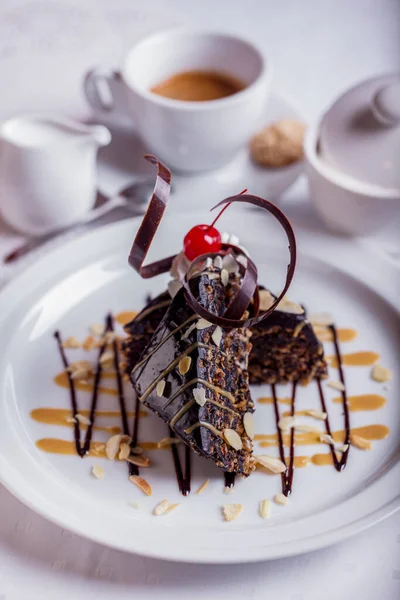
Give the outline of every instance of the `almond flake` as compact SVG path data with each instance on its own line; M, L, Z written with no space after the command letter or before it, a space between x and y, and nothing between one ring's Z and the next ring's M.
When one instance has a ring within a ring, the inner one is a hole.
M287 466L280 459L267 455L254 455L256 462L273 473L277 474L285 472L287 470Z
M108 350L104 352L103 352L99 360L100 364L104 367L111 366L114 364L114 352Z
M193 395L195 400L198 405L202 407L206 402L207 400L205 390L204 388L194 388L193 391Z
M284 431L287 431L296 426L296 418L293 416L284 416L286 417L281 417L278 423L279 430L280 429Z
M232 447L236 450L241 450L242 448L242 442L241 438L235 430L228 428L223 431L223 435L226 442Z
M330 380L325 384L329 387L338 391L345 391L345 387L343 383L340 381Z
M186 331L182 334L181 339L182 340L187 339L191 333L196 327L196 322L195 322L191 324Z
M95 323L95 324L90 325L89 329L93 336L94 335L96 337L102 337L104 334L105 328L104 324Z
M344 453L345 452L348 450L349 446L349 444L345 444L340 447L337 449Z
M334 324L334 320L332 316L328 313L313 313L315 314L311 314L308 318L309 321L313 326L326 327Z
M181 282L178 280L171 280L168 284L168 291L172 299L173 298L174 298L179 291L183 286Z
M218 255L219 256L216 256L213 262L215 268L222 269L222 257Z
M157 383L156 389L156 393L158 397L162 397L163 395L166 384L166 381L163 379Z
M298 423L295 425L295 429L297 432L308 433L312 433L321 434L321 430L317 427L312 425Z
M78 338L74 336L70 336L62 343L62 347L66 349L74 349L79 348L81 347L81 343Z
M76 420L73 416L70 416L66 417L65 421L68 423L76 423L77 419Z
M129 462L137 466L145 468L150 467L151 463L150 459L146 456L141 454L135 455L137 454L131 454L125 459Z
M330 435L326 433L322 433L320 436L320 442L325 443L331 445L335 445L335 442L331 435Z
M251 440L255 439L254 438L255 433L254 420L254 415L250 412L246 412L243 417L243 425L246 433Z
M106 455L108 459L113 460L116 456L119 450L120 445L121 441L121 436L122 435L118 434L110 437L106 443Z
M98 479L103 479L105 475L105 471L98 465L94 465L92 468L92 475Z
M327 418L327 413L316 409L307 409L306 412L307 415L320 420L326 420Z
M390 369L383 367L380 365L375 365L372 369L371 371L371 375L372 379L378 382L386 382L391 380L392 378L392 373Z
M141 477L136 475L129 476L129 480L142 490L145 495L150 496L152 495L152 489L150 485L145 479Z
M350 444L362 450L369 450L373 447L371 441L364 438L356 434L352 433L350 435Z
M306 324L306 322L307 321L303 320L298 323L294 329L293 333L293 337L296 339L303 328Z
M260 306L260 310L264 311L269 309L271 307L275 300L271 293L267 290L260 290L259 293Z
M260 500L259 508L259 512L261 517L265 519L267 519L270 517L272 504L270 500L266 499L265 499L261 501Z
M198 489L196 492L196 495L203 493L209 484L210 479L207 479Z
M304 310L300 305L295 303L284 297L278 304L276 308L276 310L287 313L294 314L303 314Z
M227 254L223 257L222 261L222 265L223 269L227 271L228 274L233 273L237 273L239 269L239 266L235 258L232 254ZM221 277L222 279L222 275L221 273Z
M120 443L125 443L130 444L132 441L132 439L130 435L126 434L122 434L121 437Z
M201 318L196 322L196 329L198 330L202 330L212 326L212 323L211 323L205 319Z
M96 343L95 339L92 335L88 335L90 336L87 336L82 345L82 348L86 351L90 351L95 347Z
M129 502L129 504L132 508L139 509L141 505L140 504L139 502Z
M233 486L225 486L224 489L224 493L227 494L233 494L235 490Z
M191 366L192 360L190 356L186 356L182 358L181 358L179 362L178 368L179 372L181 375L185 375L189 370Z
M229 281L229 274L227 270L223 268L221 272L221 280L223 285L226 287Z
M68 370L71 374L72 379L80 380L84 380L88 379L93 372L93 367L91 362L84 360L80 361L76 361L71 363Z
M222 508L223 514L225 521L232 521L238 518L243 511L244 509L244 505L240 504L225 504Z
M120 446L118 457L119 460L127 460L130 455L130 445L127 443L122 443Z
M274 498L275 503L282 505L286 505L289 504L289 500L288 497L281 493L279 493L275 495Z
M77 415L76 413L76 420L80 423L84 425L90 425L91 423L90 419L87 417L78 413Z
M154 515L156 516L160 516L164 514L167 510L169 505L169 503L167 499L165 499L157 505L154 510Z
M173 504L169 504L164 514L168 514L180 506L180 503L171 503Z
M217 326L212 334L212 339L217 347L219 347L221 342L222 336L222 331L221 327Z

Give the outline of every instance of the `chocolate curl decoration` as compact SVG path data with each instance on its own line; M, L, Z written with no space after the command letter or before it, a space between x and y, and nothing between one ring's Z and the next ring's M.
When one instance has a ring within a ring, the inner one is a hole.
M251 327L262 321L272 313L285 295L292 281L296 265L297 254L295 236L291 224L283 213L272 203L260 197L248 194L239 194L225 199L216 205L212 210L226 204L241 202L252 204L269 212L276 218L286 233L289 244L290 261L287 270L285 284L281 293L269 308L260 314L258 312L259 300L257 290L257 270L253 262L247 257L247 267L239 290L223 316L213 314L203 307L195 298L190 288L189 281L192 271L192 262L183 284L186 294L187 302L199 316L216 325L226 329L246 327ZM248 306L254 293L254 299L255 317L244 319L240 318ZM237 252L241 250L236 247L232 247Z
M147 265L142 265L145 259L162 218L164 214L170 193L171 173L169 169L164 165L153 155L145 155L144 158L153 164L157 165L157 176L154 190L147 209L133 243L128 260L130 265L145 279L154 277L170 270L175 255L159 260Z

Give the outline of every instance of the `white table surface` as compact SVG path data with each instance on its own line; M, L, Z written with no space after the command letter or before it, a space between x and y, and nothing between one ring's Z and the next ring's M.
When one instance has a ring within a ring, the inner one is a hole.
M193 23L251 35L266 51L275 65L275 86L291 100L308 121L312 122L340 91L357 81L376 74L400 69L400 2L395 0L204 0L197 2L186 0L52 0L0 0L0 118L30 110L56 110L73 117L84 118L89 114L80 89L81 75L92 65L115 66L129 45L142 35L172 24ZM46 522L12 497L5 489L0 487L0 600L42 599L63 600L80 597L99 600L110 598L148 600L212 599L301 600L341 599L392 600L400 598L400 513L350 540L327 549L297 557L240 567L180 565L128 555L94 544ZM315 219L308 201L306 183L302 179L284 196L283 205L290 216ZM21 238L0 222L0 256Z

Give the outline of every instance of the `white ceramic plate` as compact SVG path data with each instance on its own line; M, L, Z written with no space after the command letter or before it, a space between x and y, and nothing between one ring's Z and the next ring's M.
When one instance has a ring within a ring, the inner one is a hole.
M79 534L119 549L167 559L204 563L231 563L267 559L308 551L342 540L394 512L399 506L399 469L397 449L400 430L398 366L395 359L399 357L397 267L356 245L324 234L308 236L298 232L300 259L290 297L305 303L311 312L328 310L334 315L339 326L357 328L360 337L344 346L343 351L378 350L383 364L392 369L394 378L388 391L370 379L368 367L348 367L345 371L349 394L382 393L388 396L387 405L379 411L351 413L352 427L374 422L391 426L389 438L375 443L369 453L352 448L347 468L340 475L331 467L310 466L295 472L294 492L288 507L273 506L271 519L263 521L258 514L258 502L280 491L280 477L257 472L248 479L238 481L233 495L225 496L221 473L211 462L196 458L193 462L193 492L209 477L211 483L202 495L179 496L170 451L152 451L153 466L144 474L155 490L152 497L146 497L127 480L126 465L105 460L45 454L34 445L39 438L54 437L72 440L72 429L35 423L28 415L33 408L42 406L69 407L69 391L56 387L51 379L60 369L60 360L52 334L57 327L66 335L86 336L89 323L101 321L106 312L141 308L146 293L162 290L166 279L143 281L127 266L127 255L138 223L137 219L105 227L75 240L39 260L3 291L0 297L0 337L2 344L0 367L0 423L0 480L14 495L43 516ZM275 291L281 285L287 261L286 245L280 232L258 211L233 211L224 215L223 229L238 232L259 267L260 280ZM174 217L164 220L156 239L153 257L176 251L184 233L205 215ZM158 440L166 434L166 426L154 415L142 420L141 440ZM257 431L264 434L275 431L271 405L257 405ZM238 520L227 524L221 517L221 505L232 502L245 504L245 511ZM315 385L300 389L298 408L319 407ZM338 393L326 387L330 415L334 429L342 428L341 407L330 400ZM164 498L182 505L167 516L155 518L151 510ZM101 463L107 475L98 481L90 473L94 463ZM328 447L300 447L301 455L328 451ZM100 396L100 408L116 406L116 398ZM268 387L254 390L255 397L269 395ZM90 399L80 392L80 407L87 407ZM80 351L69 350L71 361L78 357ZM96 433L95 439L106 440L108 434ZM137 510L129 502L141 502ZM290 392L282 388L280 396Z

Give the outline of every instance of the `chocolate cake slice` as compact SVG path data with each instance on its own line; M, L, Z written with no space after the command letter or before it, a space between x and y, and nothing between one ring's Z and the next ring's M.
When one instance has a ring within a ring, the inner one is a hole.
M324 351L321 343L315 335L312 325L307 321L305 308L287 300L283 300L274 312L252 329L252 350L249 360L249 377L252 384L266 383L271 384L293 382L299 382L305 385L315 378L327 378L327 364L324 358ZM260 287L260 305L263 310L276 299L270 292Z
M149 300L141 312L139 312L133 320L124 326L124 330L127 336L122 343L122 348L124 356L124 371L129 375L139 360L145 348L148 344L171 303L171 297L168 292L164 292L153 299Z
M226 330L199 318L187 302L182 288L176 295L145 350L141 359L132 369L131 380L141 402L159 415L181 439L197 453L212 460L226 471L248 476L254 468L254 460L252 456L252 414L254 405L250 395L247 368L250 349L250 332L247 328ZM222 315L239 284L239 275L231 273L225 286L221 280L221 269L212 266L192 280L192 290L199 302L212 314Z

